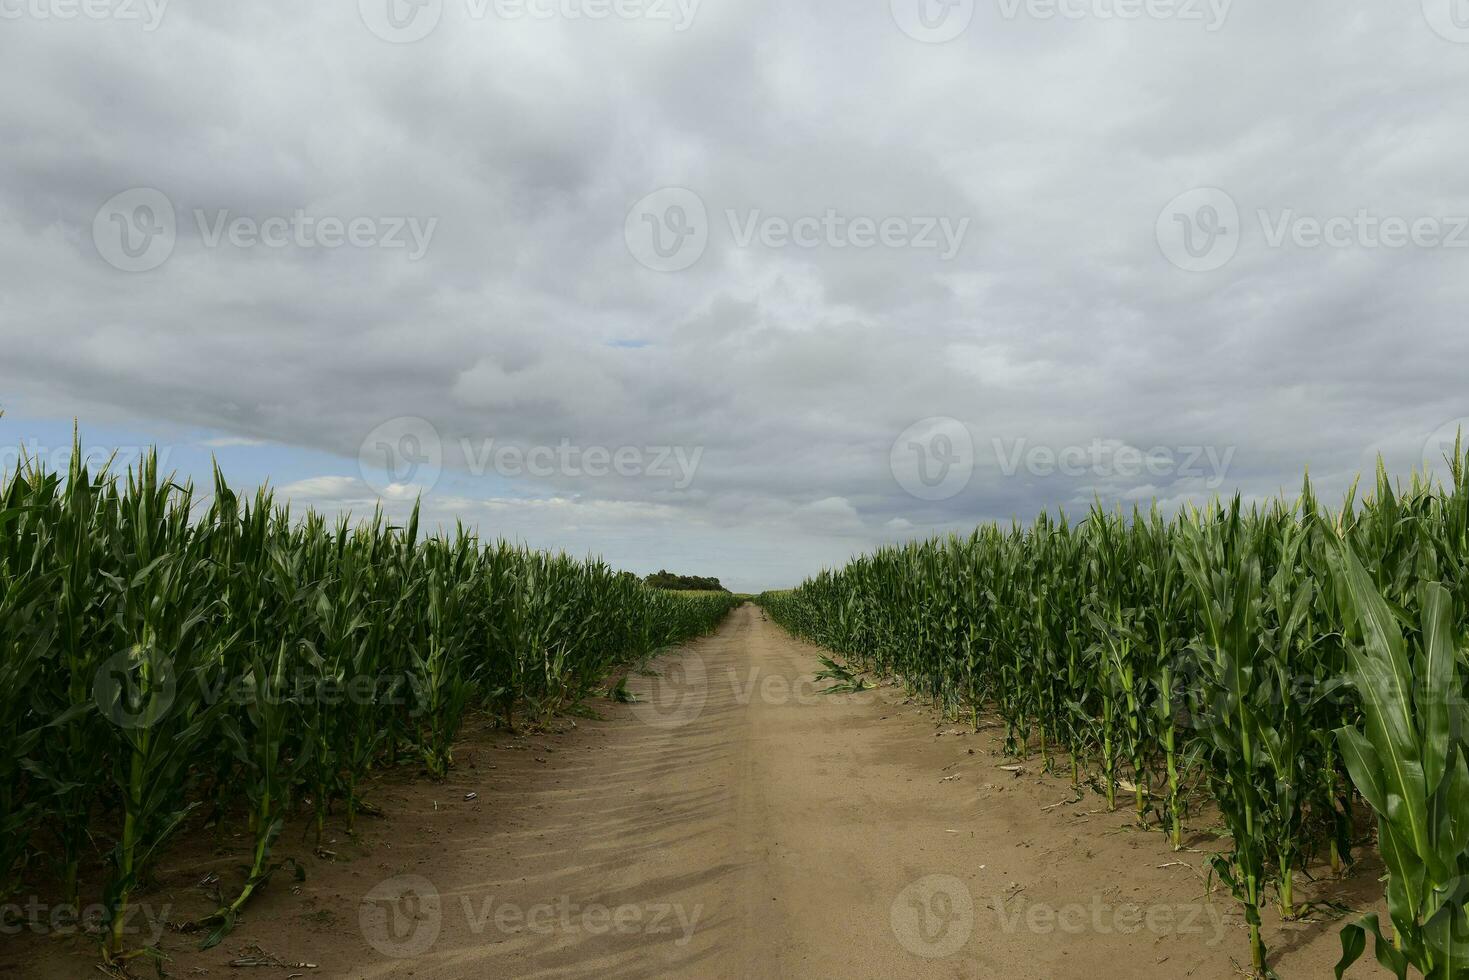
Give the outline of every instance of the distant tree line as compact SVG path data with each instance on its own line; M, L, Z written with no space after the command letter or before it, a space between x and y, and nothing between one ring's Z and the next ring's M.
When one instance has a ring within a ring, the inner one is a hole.
M681 591L710 591L725 592L729 591L720 582L718 578L673 574L664 569L649 575L644 580L646 585L659 589Z

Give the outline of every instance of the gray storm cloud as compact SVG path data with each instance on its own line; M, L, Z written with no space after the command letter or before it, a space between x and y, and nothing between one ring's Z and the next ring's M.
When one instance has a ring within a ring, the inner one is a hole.
M1112 3L981 3L951 40L928 35L901 0L874 2L640 4L598 19L576 4L543 4L533 17L451 0L421 40L386 39L371 2L135 5L140 17L54 17L62 0L0 0L0 168L0 403L18 415L206 427L228 438L330 451L343 466L292 486L303 503L358 509L373 496L352 465L368 432L398 415L427 418L443 436L445 470L464 476L463 444L683 447L703 454L691 483L561 472L477 492L472 478L427 498L436 515L631 565L707 571L747 588L784 584L874 544L1053 508L1293 491L1306 465L1334 493L1380 452L1405 469L1445 424L1464 416L1469 243L1453 244L1454 219L1469 214L1468 137L1455 96L1469 79L1469 43L1427 5L1198 4L1206 16L1117 17ZM956 419L972 447L920 441L912 465L963 466L963 490L937 500L906 491L893 445L915 422ZM343 232L278 246L199 231L199 211L265 222L302 213ZM1443 230L1436 244L1365 242L1355 224L1340 244L1312 244L1311 227L1364 213ZM157 237L155 213L98 214L105 202L136 187L161 191L179 215L170 237ZM437 221L420 257L382 243L395 218ZM1195 188L1220 189L1238 214L1168 213L1169 203ZM640 216L634 205L669 187L691 192L705 216L666 210ZM125 273L97 235L155 251L156 268ZM654 245L688 267L657 272ZM916 243L928 221L938 230L939 249ZM772 217L792 234L755 232Z

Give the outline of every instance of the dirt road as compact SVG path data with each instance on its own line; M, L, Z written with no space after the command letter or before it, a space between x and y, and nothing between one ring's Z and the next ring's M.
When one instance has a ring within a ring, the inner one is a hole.
M336 842L330 860L313 856L305 883L273 882L222 948L199 954L180 935L165 935L175 976L230 974L228 959L262 954L284 965L247 970L253 979L289 976L463 978L920 978L1229 978L1247 944L1239 917L1222 889L1207 899L1203 853L1172 854L1160 834L1133 830L1126 814L1104 814L1096 796L1074 802L1064 780L1005 770L992 734L941 722L894 687L834 698L815 693L816 649L793 640L748 605L736 611L719 632L658 663L658 676L631 677L639 704L595 703L601 719L585 719L562 735L471 734L448 785L399 776L377 791L388 817L366 823L362 842ZM1334 921L1268 930L1282 977L1327 977L1339 950ZM202 865L228 868L235 858L215 852L173 859L152 905L186 906ZM1366 870L1346 886L1353 898L1369 904L1381 888Z

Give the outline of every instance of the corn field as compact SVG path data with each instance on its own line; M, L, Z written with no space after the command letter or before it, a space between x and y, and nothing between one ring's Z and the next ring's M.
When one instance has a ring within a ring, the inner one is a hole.
M1447 485L1416 476L1403 488L1379 468L1373 491L1359 501L1357 487L1335 511L1322 505L1307 481L1298 499L1245 507L1238 498L1166 519L1156 509L1124 515L1095 508L1080 522L1045 515L1028 527L982 526L970 535L886 549L759 601L780 624L931 700L948 715L975 722L989 713L1004 727L1006 749L1092 788L1182 849L1189 810L1211 802L1229 843L1212 868L1244 910L1254 971L1267 973L1262 915L1299 916L1294 885L1311 861L1339 870L1354 861L1361 839L1354 814L1376 813L1378 847L1388 870L1389 932L1371 915L1345 927L1339 976L1374 939L1376 960L1400 978L1412 968L1428 978L1469 977L1469 719L1464 711L1469 682L1469 457L1456 447Z
M0 900L14 892L27 875L55 875L71 906L99 894L109 911L105 952L123 958L123 925L130 897L145 884L170 838L191 821L251 834L253 853L248 875L202 926L216 943L253 893L284 865L273 847L287 820L304 820L319 840L329 813L354 824L373 770L410 762L441 778L453 763L454 736L469 713L486 712L507 726L546 718L598 690L615 666L713 629L738 600L726 594L691 597L653 590L603 564L481 541L461 526L452 534L422 534L417 509L405 526L393 526L379 513L363 524L293 513L264 490L242 499L217 471L209 499L159 473L155 457L123 474L87 471L77 451L68 473L49 472L29 463L0 479L0 742Z

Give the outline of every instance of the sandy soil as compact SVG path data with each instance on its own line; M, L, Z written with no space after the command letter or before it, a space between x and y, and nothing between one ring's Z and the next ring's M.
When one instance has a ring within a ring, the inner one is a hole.
M459 769L442 785L402 772L383 778L374 796L387 816L363 822L360 841L338 833L329 858L313 856L292 827L280 846L308 865L304 884L280 877L252 903L237 930L216 950L197 952L189 936L164 932L170 974L178 977L524 978L992 978L1230 978L1248 951L1241 918L1223 890L1207 895L1204 853L1173 854L1161 834L1132 829L1127 814L1106 814L1095 795L1076 802L1061 778L1005 771L993 731L974 733L942 721L892 687L837 697L816 694L817 655L746 605L716 634L659 663L657 676L633 675L640 704L595 703L600 719L579 719L560 734L469 733L459 752ZM176 846L144 906L153 918L181 922L211 905L196 882L209 871L235 876L244 840L217 841L202 832ZM85 940L27 933L0 938L0 976L72 979L95 975ZM1281 925L1267 913L1274 966L1285 979L1329 977L1339 950L1336 921ZM1361 906L1376 904L1378 867L1364 863L1351 879L1304 893ZM229 961L246 956L279 964L236 970ZM1377 975L1362 964L1350 976Z

